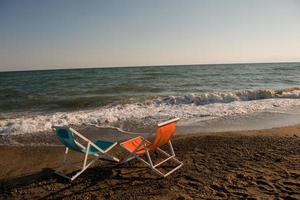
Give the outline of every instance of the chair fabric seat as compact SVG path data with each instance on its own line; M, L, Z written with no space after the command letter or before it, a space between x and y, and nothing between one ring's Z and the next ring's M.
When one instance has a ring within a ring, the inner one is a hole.
M57 128L56 131L56 133L60 141L67 147L77 152L82 153L86 153L86 150L81 148L75 143L75 139L73 134L69 129L65 128ZM105 151L115 144L115 142L109 141L97 140L94 144L104 151ZM87 153L90 154L94 154L99 153L99 150L92 146L91 145Z
M115 144L114 142L109 141L97 140L94 144L98 146L98 147L104 151L105 151L111 147L111 146ZM92 154L99 153L99 150L92 146L91 146L88 152L88 154Z
M82 149L75 143L75 141L73 133L67 128L57 128L56 130L56 134L61 143L65 145L67 147L77 152L83 153Z
M131 139L120 144L120 145L128 151L130 152L134 152L134 150L136 154L140 155L145 153L145 150L144 145L141 145L136 151L136 149L141 143L142 142L145 140L143 137L139 136L138 137ZM151 143L148 141L146 141L146 145L150 145Z

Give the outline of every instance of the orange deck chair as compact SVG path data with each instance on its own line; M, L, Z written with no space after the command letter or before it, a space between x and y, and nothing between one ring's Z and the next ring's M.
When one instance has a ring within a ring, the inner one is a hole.
M180 168L184 164L178 160L175 156L174 150L171 142L171 138L176 130L176 123L180 118L176 118L171 120L158 124L158 129L157 127L156 135L153 142L151 142L140 136L134 138L121 143L120 146L131 154L125 159L121 162L123 163L127 162L135 158L143 162L147 165L159 175L165 177L169 175ZM164 173L157 169L161 165L167 161L171 159L179 165L174 168L166 173ZM167 158L157 164L154 164L150 156L150 152L156 151L156 150L163 154ZM168 143L171 153L168 153L160 148L160 147ZM140 157L146 153L147 161Z

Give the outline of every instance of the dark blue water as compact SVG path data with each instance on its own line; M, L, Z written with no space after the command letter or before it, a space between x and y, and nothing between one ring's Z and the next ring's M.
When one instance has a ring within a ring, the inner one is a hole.
M187 95L193 93L235 91L249 89L272 89L296 87L300 86L300 63L274 63L270 64L237 64L213 65L171 66L136 67L122 68L105 68L83 69L57 70L13 72L0 72L0 112L21 112L28 111L33 112L77 110L102 106L135 102L142 102L148 99L154 99L160 97L167 97L173 95Z

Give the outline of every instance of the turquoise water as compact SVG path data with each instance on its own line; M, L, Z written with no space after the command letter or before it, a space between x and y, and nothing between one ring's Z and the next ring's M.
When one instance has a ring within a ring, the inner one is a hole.
M233 91L251 89L272 89L298 87L300 84L300 63L274 63L270 64L237 64L213 65L171 66L138 67L120 68L75 69L67 70L55 70L35 71L13 72L0 72L0 110L3 112L7 111L12 112L21 112L28 111L32 112L77 110L102 106L113 104L121 104L135 102L142 102L148 99L154 99L160 97L168 97L174 95L187 95L193 93Z

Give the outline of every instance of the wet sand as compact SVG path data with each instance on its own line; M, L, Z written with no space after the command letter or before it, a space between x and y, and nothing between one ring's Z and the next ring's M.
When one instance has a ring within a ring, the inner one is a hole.
M10 146L4 145L0 146L0 199L137 199L300 199L300 125L288 127L264 130L198 134L185 136L181 135L174 138L173 144L179 160L185 165L175 173L164 179L157 176L141 162L134 161L121 165L116 165L103 161L98 162L71 183L53 174L53 170L57 167L62 159L64 148L57 146ZM120 156L124 156L117 147L115 153ZM166 167L170 167L174 163L168 162ZM75 155L75 159L79 159L79 155ZM154 158L158 156L153 153Z

